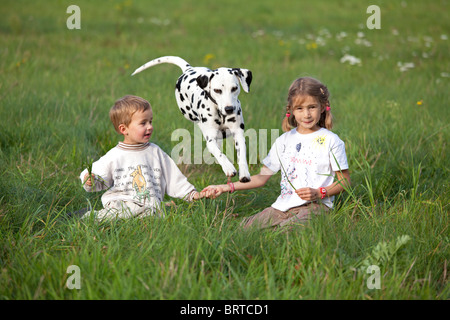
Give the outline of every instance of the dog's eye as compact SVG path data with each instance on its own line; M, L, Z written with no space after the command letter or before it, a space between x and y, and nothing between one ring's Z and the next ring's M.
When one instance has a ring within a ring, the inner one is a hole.
M214 92L218 94L222 94L222 90L220 89L214 89Z
M231 92L233 92L237 91L238 87L236 86L237 87L233 87L231 90Z

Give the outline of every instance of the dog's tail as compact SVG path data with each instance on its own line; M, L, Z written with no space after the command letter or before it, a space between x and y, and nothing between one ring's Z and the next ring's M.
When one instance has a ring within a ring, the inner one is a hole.
M179 57L173 56L165 56L150 61L143 65L137 69L132 73L132 76L146 69L159 64L165 63L169 63L174 64L181 68L183 72L188 68L191 66L183 59Z

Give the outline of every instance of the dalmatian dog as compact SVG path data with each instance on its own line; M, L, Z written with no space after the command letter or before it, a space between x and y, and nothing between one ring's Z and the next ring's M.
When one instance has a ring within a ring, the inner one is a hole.
M185 118L197 124L201 130L206 142L207 147L210 152L217 160L227 177L236 176L236 170L233 164L221 151L218 146L218 140L226 138L231 135L234 139L239 168L239 181L244 182L251 181L246 156L246 144L244 136L244 121L241 106L238 97L241 85L244 91L248 93L252 79L252 74L250 70L238 68L220 68L213 70L203 67L193 67L180 57L166 56L152 60L135 70L133 75L153 66L164 63L174 64L181 68L183 73L177 80L175 88L175 95L178 106Z

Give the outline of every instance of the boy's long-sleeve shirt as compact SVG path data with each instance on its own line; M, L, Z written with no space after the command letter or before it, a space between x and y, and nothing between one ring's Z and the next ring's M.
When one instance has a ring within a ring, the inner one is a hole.
M95 181L92 187L83 184L85 190L89 192L107 190L102 196L102 201L104 208L111 200L127 201L131 201L143 206L155 209L159 208L165 194L175 198L182 198L190 201L195 188L182 173L172 159L159 147L153 143L149 143L137 145L129 145L119 141L117 146L112 149L92 165L92 172L95 176ZM84 184L84 178L88 171L86 168L80 175L80 178Z

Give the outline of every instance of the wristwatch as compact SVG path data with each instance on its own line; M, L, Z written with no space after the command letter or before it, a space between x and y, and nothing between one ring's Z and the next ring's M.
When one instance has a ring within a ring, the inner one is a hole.
M327 193L326 189L322 187L320 187L319 190L321 194L321 199L324 199L326 197L326 193Z

